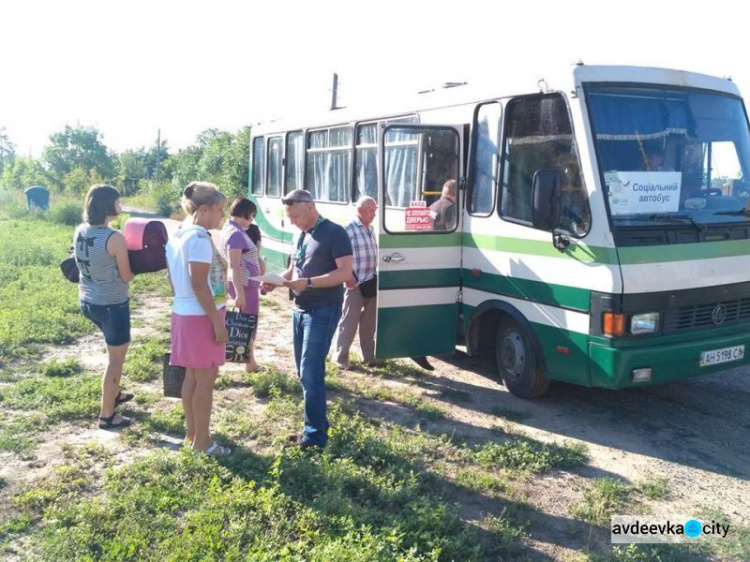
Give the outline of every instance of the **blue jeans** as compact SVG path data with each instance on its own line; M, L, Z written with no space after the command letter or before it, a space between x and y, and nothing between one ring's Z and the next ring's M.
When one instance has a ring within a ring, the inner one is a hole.
M304 428L300 442L323 447L327 444L328 430L325 379L325 363L334 333L341 315L341 302L309 310L293 309L293 328L294 350L297 374L303 388L304 406Z

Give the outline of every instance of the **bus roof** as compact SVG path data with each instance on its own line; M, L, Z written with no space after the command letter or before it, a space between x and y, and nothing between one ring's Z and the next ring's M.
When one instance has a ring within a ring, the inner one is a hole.
M510 80L507 75L493 75L481 84L468 84L447 88L439 88L423 93L403 96L398 99L381 100L377 95L375 101L358 105L277 120L257 123L253 128L253 136L286 131L328 126L349 124L356 121L370 121L416 114L423 111L445 108L519 95L556 91L581 93L582 84L588 82L610 82L634 84L655 84L717 91L739 96L739 89L729 79L680 70L649 67L625 66L589 66L578 64L561 72L549 74L535 73L525 70L513 73Z

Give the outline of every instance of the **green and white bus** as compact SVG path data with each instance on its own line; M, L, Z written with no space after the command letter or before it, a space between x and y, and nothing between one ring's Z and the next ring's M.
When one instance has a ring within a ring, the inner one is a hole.
M284 269L291 251L292 228L286 219L280 197L297 187L312 191L321 215L344 224L354 217L353 203L363 194L378 200L379 286L376 352L379 358L447 354L463 343L470 355L492 353L508 390L520 397L538 397L546 391L551 380L615 389L666 382L747 364L746 346L750 341L750 179L750 139L747 114L738 90L731 80L681 71L650 68L578 65L560 78L530 82L527 91L504 89L472 94L468 86L420 96L398 108L370 112L338 109L315 119L257 125L252 130L250 193L258 205L257 221L264 234L263 250L272 268ZM457 219L449 231L435 231L429 217L429 205L440 197L441 187L450 179L458 181Z

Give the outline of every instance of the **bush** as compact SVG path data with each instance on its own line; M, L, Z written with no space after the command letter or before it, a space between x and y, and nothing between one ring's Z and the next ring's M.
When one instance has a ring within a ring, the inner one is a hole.
M63 201L51 207L49 213L49 217L52 221L70 226L78 226L82 221L82 207L80 203L75 203L71 201Z

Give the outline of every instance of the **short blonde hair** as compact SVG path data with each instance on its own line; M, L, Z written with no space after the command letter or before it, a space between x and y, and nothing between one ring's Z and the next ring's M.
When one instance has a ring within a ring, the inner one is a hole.
M192 215L202 206L212 206L221 203L225 203L227 198L213 183L194 181L187 185L182 194L181 206L187 214Z

